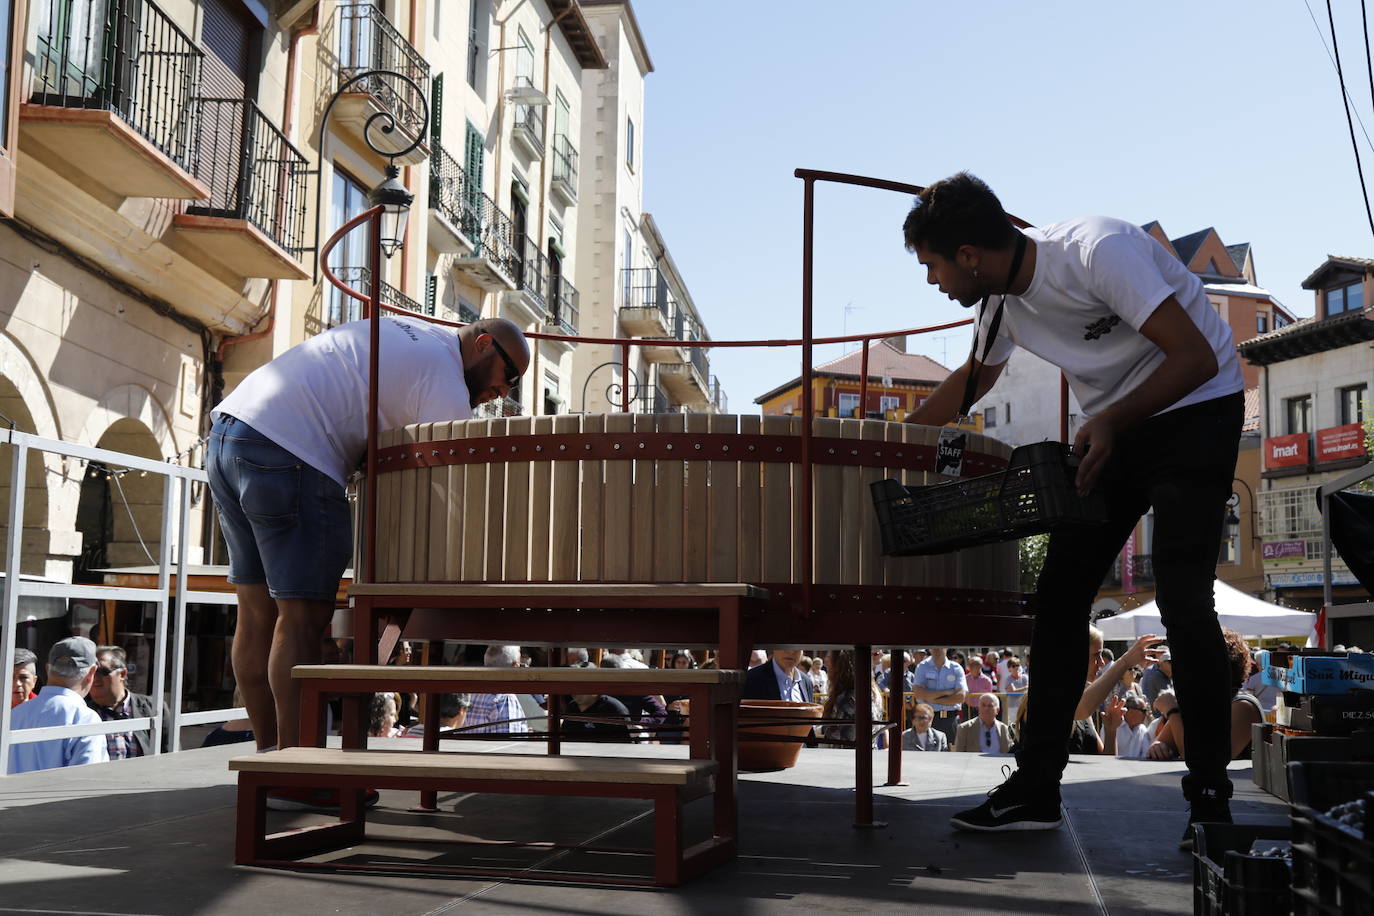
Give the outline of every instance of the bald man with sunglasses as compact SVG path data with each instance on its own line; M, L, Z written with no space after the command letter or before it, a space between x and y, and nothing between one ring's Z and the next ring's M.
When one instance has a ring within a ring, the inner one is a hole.
M318 662L321 638L333 614L338 585L352 555L352 518L345 492L347 481L365 460L368 418L370 323L364 320L343 324L311 338L249 374L214 410L206 466L230 557L229 582L235 585L238 601L237 626L232 648L233 668L260 750L295 744L298 731L298 691L291 677L292 666ZM475 406L507 396L517 385L532 358L522 330L506 319L483 319L453 331L418 318L390 316L381 319L378 389L378 430L420 423L469 419Z

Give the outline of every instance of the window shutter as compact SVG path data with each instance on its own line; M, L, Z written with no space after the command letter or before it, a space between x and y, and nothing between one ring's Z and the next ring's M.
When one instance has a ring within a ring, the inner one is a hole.
M203 3L202 42L211 53L205 57L203 73L204 92L205 97L242 98L252 86L254 72L252 47L254 37L260 32L255 23L249 20L241 4L232 0L207 0Z
M431 93L430 106L431 138L436 145L441 143L443 103L443 73L433 76Z
M431 316L435 316L437 311L437 275L430 274L426 276L424 302L424 314Z

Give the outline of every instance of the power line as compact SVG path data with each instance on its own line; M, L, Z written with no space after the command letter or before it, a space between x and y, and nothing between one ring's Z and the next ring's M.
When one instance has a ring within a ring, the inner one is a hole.
M1333 65L1333 69L1339 69L1330 49L1326 44L1325 33L1322 32L1308 1L1304 0L1305 4L1323 47ZM1367 145L1374 151L1374 141L1371 141L1370 136L1356 108L1354 115L1356 121L1360 124L1361 130L1365 137ZM1353 102L1346 93L1344 96L1348 104L1353 106Z
M1374 213L1371 209L1351 113L1351 101L1346 91L1340 59L1332 9L1330 0L1326 0L1328 18L1331 30L1332 46L1351 139L1365 208L1372 234L1374 231Z

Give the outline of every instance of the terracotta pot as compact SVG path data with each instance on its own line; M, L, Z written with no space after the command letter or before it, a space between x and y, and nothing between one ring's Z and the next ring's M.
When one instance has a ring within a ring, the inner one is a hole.
M790 701L743 699L739 710L740 720L739 739L737 744L738 768L742 771L761 771L785 769L794 766L803 745L800 741L747 740L754 735L777 735L800 739L805 739L812 729L811 720L820 718L823 710L821 704ZM800 720L795 724L745 727L751 718L768 720L789 719Z

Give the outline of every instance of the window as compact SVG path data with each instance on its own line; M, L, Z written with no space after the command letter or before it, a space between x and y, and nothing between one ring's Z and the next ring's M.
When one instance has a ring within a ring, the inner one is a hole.
M1311 396L1304 396L1286 399L1285 403L1287 422L1287 432L1290 434L1311 432Z
M558 414L563 403L563 399L559 392L559 377L556 372L546 369L544 376L544 407L543 414L548 415Z
M484 60L484 33L485 18L483 11L484 3L480 0L471 0L470 7L467 73L467 80L470 86L481 94L482 90L481 81L482 77L481 66ZM436 7L441 4L436 1Z
M1268 317L1266 313L1262 312L1256 312L1256 329L1257 333L1265 333L1268 329Z
M1363 423L1365 419L1365 401L1367 397L1367 384L1356 385L1338 389L1338 412L1341 425L1356 423Z
M633 280L632 276L633 260L633 241L631 232L627 227L623 234L623 292L622 307L631 307L635 305L632 300Z
M635 166L635 128L633 120L627 116L626 123L626 164L632 171Z
M1275 330L1287 326L1291 322L1283 315L1276 311L1273 315L1273 327Z
M11 0L0 0L0 56L0 98L0 216L13 217L16 178L15 159L17 120L19 105L17 94L23 90L21 79L15 78L22 73L25 31L22 25L27 4L15 3Z
M467 181L463 184L466 200L472 210L479 214L476 218L480 219L481 209L480 205L483 183L483 173L485 152L483 134L469 121L466 129L464 165ZM480 231L480 227L473 227L475 232Z
M997 415L995 406L991 406L984 409L984 424L985 428L992 428L997 426Z
M858 394L852 394L840 393L838 400L838 416L846 418L856 417L860 402Z
M1326 315L1329 317L1346 312L1363 310L1363 284L1361 280L1342 286L1328 289L1325 294L1326 300Z
M367 289L368 232L350 232L333 251L331 268L343 283L363 292ZM331 196L330 222L335 230L345 222L367 208L366 191L362 185L336 166L333 173ZM334 286L329 285L325 326L330 327L360 318L362 305L358 299L344 294Z
M881 396L879 400L880 402L880 411L884 413L890 410L897 410L901 409L901 396Z
M1012 418L1011 407L1011 403L1006 403L1004 406L1003 418L1005 423L1010 423Z

